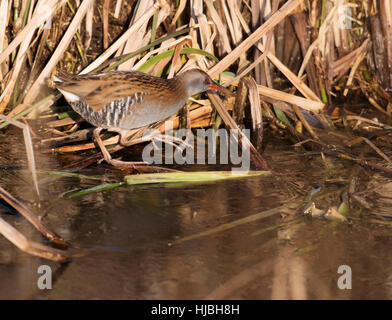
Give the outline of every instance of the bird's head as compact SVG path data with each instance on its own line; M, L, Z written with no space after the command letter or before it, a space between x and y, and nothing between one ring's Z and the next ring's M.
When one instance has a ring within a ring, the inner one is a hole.
M207 73L201 70L197 69L192 69L182 73L178 76L179 80L185 87L185 91L188 96L192 96L198 93L204 92L209 90L213 90L221 92L227 95L233 95L232 92L220 85L214 82Z

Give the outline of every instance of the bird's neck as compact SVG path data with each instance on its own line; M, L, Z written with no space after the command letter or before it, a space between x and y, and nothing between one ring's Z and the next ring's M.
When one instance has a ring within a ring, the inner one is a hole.
M190 97L187 86L186 79L184 79L183 74L181 74L169 80L170 82L170 86L177 100L184 100L184 104L189 97Z

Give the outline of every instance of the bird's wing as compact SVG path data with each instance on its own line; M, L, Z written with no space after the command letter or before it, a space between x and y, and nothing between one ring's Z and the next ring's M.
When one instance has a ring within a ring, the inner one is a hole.
M66 77L59 75L54 81L59 90L67 97L66 93L76 96L90 106L95 112L100 110L113 101L126 99L129 97L132 101L135 96L137 101L137 96L146 95L146 92L143 92L143 86L142 86L136 82L140 79L128 75L120 74L105 74L91 75L67 75Z

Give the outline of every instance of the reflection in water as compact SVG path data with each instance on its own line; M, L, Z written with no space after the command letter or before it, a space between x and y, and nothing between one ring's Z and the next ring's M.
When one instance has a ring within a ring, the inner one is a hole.
M299 222L276 226L300 215L300 210L290 213L282 212L206 236L169 246L169 242L287 204L290 199L304 199L313 186L325 181L327 174L318 156L298 154L284 150L288 148L277 144L266 149L265 155L270 164L282 171L304 171L307 175L252 178L203 184L125 187L68 200L60 197L64 192L94 186L98 182L72 178L40 176L43 199L40 209L32 203L33 191L28 175L19 170L2 173L0 179L2 186L29 205L37 215L45 215L45 221L57 232L69 240L74 246L87 249L88 253L65 266L25 255L0 236L0 298L77 299L125 299L281 299L392 298L390 249L392 238L390 234L391 225L387 219L381 224L379 219L359 216L357 212L352 213L353 225L339 224L328 221L300 217ZM37 269L42 264L50 265L54 273L53 289L46 291L37 290ZM23 218L0 212L1 216L14 225L30 239L44 241ZM25 166L24 148L15 142L14 148L5 150L9 158L1 158L0 166L17 165ZM344 264L351 266L353 273L353 289L349 291L338 290L338 267ZM102 165L80 172L87 175L98 175L119 181L123 175ZM55 156L39 154L38 168L57 170L62 168ZM334 163L331 169L344 180L349 178L352 167ZM323 185L334 197L322 199L320 206L339 197L339 187ZM383 194L379 203L391 201L387 194ZM368 183L371 176L363 175L364 182ZM381 188L373 188L380 198ZM10 144L0 144L4 148Z

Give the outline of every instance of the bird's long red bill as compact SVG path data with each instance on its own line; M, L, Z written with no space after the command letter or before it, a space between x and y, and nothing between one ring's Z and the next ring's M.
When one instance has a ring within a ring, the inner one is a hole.
M231 96L234 94L231 91L224 87L216 83L211 83L209 86L209 90L214 90L219 91L227 95Z

